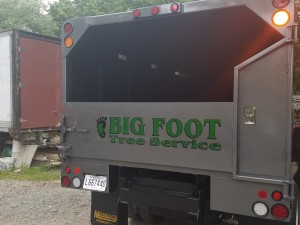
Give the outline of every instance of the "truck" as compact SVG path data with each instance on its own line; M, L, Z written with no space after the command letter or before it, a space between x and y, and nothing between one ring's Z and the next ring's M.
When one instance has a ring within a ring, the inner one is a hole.
M30 32L19 30L11 30L0 33L0 128L0 170L12 168L19 168L23 166L30 166L33 157L38 147L49 146L55 146L60 143L60 122L62 95L61 85L62 81L61 64L61 52L60 39Z
M61 123L63 143L60 152L62 160L61 187L91 190L91 224L127 225L129 216L138 223L159 223L165 218L173 217L182 221L189 221L198 225L235 224L267 225L299 225L299 155L299 130L294 122L294 52L297 39L297 13L294 0L203 0L185 3L174 3L141 8L121 13L69 19L62 28L63 104Z

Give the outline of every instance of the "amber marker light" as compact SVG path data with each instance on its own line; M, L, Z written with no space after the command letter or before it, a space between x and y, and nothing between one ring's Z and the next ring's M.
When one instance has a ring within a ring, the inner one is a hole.
M290 14L287 11L283 10L279 10L275 12L272 17L272 21L274 25L280 27L285 25L289 22L290 18Z
M71 36L67 36L64 40L64 43L65 47L70 48L73 44L73 40Z

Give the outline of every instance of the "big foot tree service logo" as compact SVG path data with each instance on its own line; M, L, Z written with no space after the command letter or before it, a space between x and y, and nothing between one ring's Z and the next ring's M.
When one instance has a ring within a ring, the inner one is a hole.
M98 133L101 138L105 138L106 136L106 135L105 131L107 118L105 117L100 117L97 121L97 127Z
M166 119L164 118L153 118L151 124L145 124L142 117L100 117L97 121L97 129L99 136L103 139L108 138L111 144L145 145L149 145L151 147L159 146L169 148L177 148L190 149L205 150L220 151L222 148L221 144L217 142L217 130L222 126L221 119L206 119L202 120L196 119L190 119L184 122L177 118ZM146 134L146 126L151 126L151 134ZM161 139L161 136L170 137L167 139Z

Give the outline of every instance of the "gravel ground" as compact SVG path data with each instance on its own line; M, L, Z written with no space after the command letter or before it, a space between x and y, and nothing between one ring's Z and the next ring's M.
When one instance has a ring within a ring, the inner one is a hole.
M0 180L0 224L3 225L90 225L90 192L86 191L63 188L60 187L60 181L50 182L36 182L22 181ZM182 222L167 220L159 224L161 225L183 225ZM129 221L129 225L147 225L144 223L139 224Z
M60 181L48 182L11 181L9 180L0 180L0 225L90 225L90 192L81 190L69 189L60 187ZM189 223L181 221L174 221L169 219L159 224L160 225L193 225ZM145 223L134 223L129 220L129 225L149 225ZM269 225L274 225L274 221L270 221ZM255 225L253 224L247 224L248 225Z

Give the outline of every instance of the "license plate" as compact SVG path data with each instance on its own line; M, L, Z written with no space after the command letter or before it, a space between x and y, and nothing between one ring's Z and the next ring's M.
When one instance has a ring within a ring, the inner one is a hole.
M103 176L97 176L89 175L85 175L84 183L83 185L83 189L91 190L96 191L104 192L106 188L107 184L107 177Z

